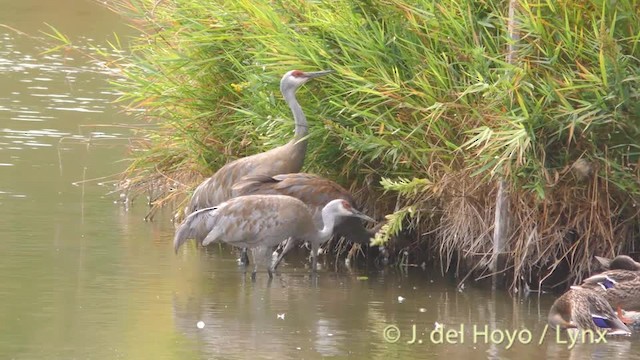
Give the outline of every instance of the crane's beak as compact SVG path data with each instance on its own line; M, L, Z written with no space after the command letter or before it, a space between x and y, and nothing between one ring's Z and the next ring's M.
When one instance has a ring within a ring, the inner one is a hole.
M305 72L305 76L309 79L313 79L314 78L319 77L330 74L336 72L333 70L322 70L324 71L310 72Z
M376 222L374 219L361 212L357 210L352 208L351 210L353 215L351 216L357 217L370 222Z

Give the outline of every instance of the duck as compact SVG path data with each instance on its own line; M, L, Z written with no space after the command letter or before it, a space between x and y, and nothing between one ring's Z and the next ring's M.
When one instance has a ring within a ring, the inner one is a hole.
M596 261L597 260L604 270L619 270L640 271L640 263L635 261L634 259L627 255L619 255L611 259L599 256L595 256Z
M566 292L556 300L550 309L548 317L548 323L555 328L600 331L605 328L608 335L628 335L632 333L627 325L619 319L612 307L602 294L597 292L590 288L585 288L581 286L572 286L570 290Z
M636 271L615 269L606 271L592 276L584 280L582 286L588 288L602 295L617 312L622 321L626 323L632 322L622 314L622 309L629 311L640 311L640 272Z

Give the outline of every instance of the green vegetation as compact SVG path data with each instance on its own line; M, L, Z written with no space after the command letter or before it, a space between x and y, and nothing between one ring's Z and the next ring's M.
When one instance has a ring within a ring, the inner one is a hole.
M432 254L439 254L445 267L473 270L477 277L488 271L492 250L497 183L504 178L508 189L507 285L518 287L521 281L534 282L558 270L575 278L590 270L593 254L608 255L629 251L639 232L640 162L640 4L635 0L520 1L516 11L516 40L512 42L508 29L509 1L359 0L304 1L280 0L117 0L113 8L127 17L144 35L134 41L133 54L121 63L126 81L120 84L126 101L153 125L141 132L143 140L134 144L126 185L133 190L158 189L156 205L181 198L227 161L278 146L291 138L293 122L277 88L281 75L289 69L311 70L334 69L336 74L306 85L298 94L312 126L305 169L334 179L357 190L360 199L371 199L369 213L393 213L376 241L383 242L406 226L412 226ZM514 47L514 61L505 60L510 42Z

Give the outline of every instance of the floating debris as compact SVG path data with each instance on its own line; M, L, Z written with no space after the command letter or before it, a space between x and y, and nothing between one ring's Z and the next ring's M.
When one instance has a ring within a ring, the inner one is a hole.
M198 321L196 325L198 327L196 328L203 329L205 327L205 323L202 321Z
M400 296L399 295L397 299L399 303L403 303L405 299L404 297Z

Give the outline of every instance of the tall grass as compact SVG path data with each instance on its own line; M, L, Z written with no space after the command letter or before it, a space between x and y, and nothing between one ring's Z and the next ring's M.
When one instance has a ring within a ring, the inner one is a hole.
M307 1L268 0L117 0L111 5L142 32L124 69L123 100L153 124L133 148L127 184L133 191L151 187L160 189L156 205L187 194L197 183L228 161L274 147L290 140L293 126L289 112L277 90L280 76L294 67L302 70L335 69L337 74L309 84L298 93L311 125L310 144L305 168L351 186L374 212L393 214L375 241L382 242L409 225L429 234L422 237L440 255L445 268L465 268L482 278L492 256L492 237L497 179L505 179L509 190L508 282L512 288L549 277L560 266L570 280L590 271L592 255L607 255L632 250L640 228L637 204L640 198L640 8L638 1L520 1L516 17L517 44L513 63L505 60L510 39L507 29L508 1L360 0Z

